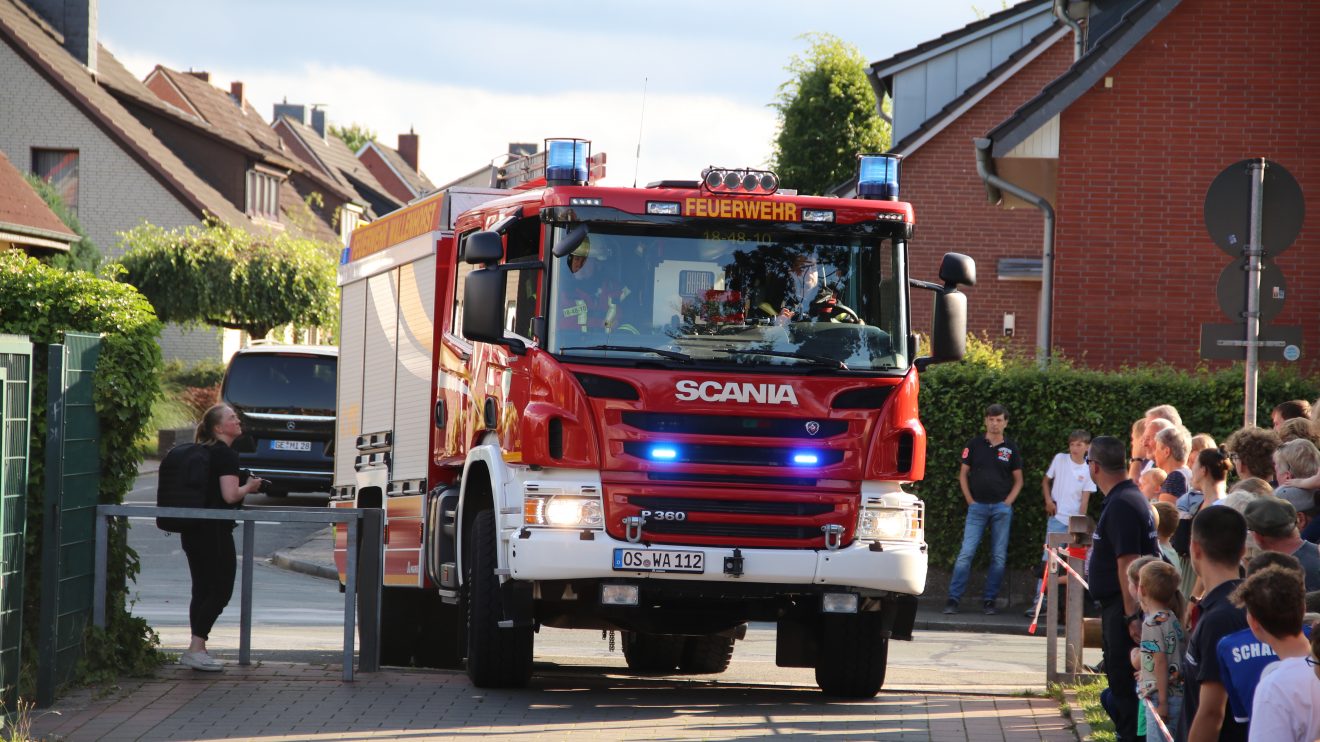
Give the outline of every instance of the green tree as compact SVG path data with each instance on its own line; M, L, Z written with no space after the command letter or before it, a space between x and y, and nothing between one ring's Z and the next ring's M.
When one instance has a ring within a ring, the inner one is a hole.
M30 184L56 216L71 230L81 238L71 244L69 253L60 253L52 256L45 262L62 270L95 272L100 264L102 257L100 252L88 237L77 218L67 206L58 191L49 183L37 175L29 173L25 176Z
M198 323L248 332L252 337L262 338L275 328L289 324L323 326L332 325L336 317L336 259L339 252L335 245L273 232L256 234L209 219L205 225L169 230L145 222L120 236L125 251L119 262L121 279L135 286L149 299L161 321L188 324Z
M874 93L865 74L865 61L856 47L828 34L815 33L802 36L811 43L805 55L794 55L786 69L793 77L780 86L774 107L779 113L778 133L774 142L773 165L784 186L806 194L821 194L856 174L856 154L884 152L890 145L890 126L877 113Z
M377 140L377 134L373 131L360 124L354 123L344 127L329 125L330 132L344 142L347 147L356 154L366 143Z

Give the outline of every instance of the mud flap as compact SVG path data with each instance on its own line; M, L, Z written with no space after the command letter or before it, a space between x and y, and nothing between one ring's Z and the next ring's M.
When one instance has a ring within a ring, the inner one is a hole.
M504 615L498 625L502 628L529 627L534 625L533 588L532 583L518 580L506 580L500 585L502 603Z
M907 641L912 641L918 602L915 595L895 594L884 599L882 606L882 625L889 638Z

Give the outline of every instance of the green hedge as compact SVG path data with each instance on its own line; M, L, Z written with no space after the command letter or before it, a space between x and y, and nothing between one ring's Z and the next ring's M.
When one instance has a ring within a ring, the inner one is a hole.
M966 509L957 482L962 448L968 439L984 430L984 407L995 402L1005 405L1010 415L1006 435L1019 445L1024 459L1024 487L1014 510L1009 552L1009 567L1028 567L1039 562L1046 524L1040 482L1054 455L1067 449L1067 437L1074 429L1083 428L1095 435L1114 435L1128 445L1130 424L1152 406L1167 403L1175 405L1192 433L1208 433L1221 443L1242 424L1244 392L1242 367L1213 371L1202 369L1192 371L1163 367L1104 372L1075 368L1064 362L1044 372L1028 361L1008 361L982 343L973 342L968 361L931 367L921 378L920 413L928 435L926 477L912 489L926 501L926 532L932 566L951 568L959 550ZM1320 394L1320 379L1302 377L1286 367L1268 363L1260 376L1258 420L1269 426L1271 408L1282 401L1299 398L1313 400ZM1090 514L1098 518L1100 496L1092 496ZM987 547L983 544L975 565L985 567Z
M161 326L147 300L129 285L99 278L87 272L67 272L47 266L16 251L0 251L0 333L26 334L38 346L61 342L63 330L104 334L93 393L101 429L100 502L120 503L135 481L141 459L133 445L150 416L153 401L159 394L160 351L158 342ZM157 666L162 658L155 648L159 640L144 620L129 615L127 603L127 582L139 572L138 555L127 546L122 529L112 529L108 567L107 629L88 640L80 680L112 679L118 673L140 674ZM45 415L47 357L43 346L33 356L32 410L27 517L22 695L30 695L34 686L39 612L46 420Z

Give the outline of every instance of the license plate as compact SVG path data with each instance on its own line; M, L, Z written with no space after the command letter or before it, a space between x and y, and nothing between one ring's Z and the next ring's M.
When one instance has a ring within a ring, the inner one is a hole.
M272 450L287 451L311 452L311 441L296 441L272 440L271 445Z
M676 572L693 573L704 573L704 552L616 548L613 557L613 570L620 571Z

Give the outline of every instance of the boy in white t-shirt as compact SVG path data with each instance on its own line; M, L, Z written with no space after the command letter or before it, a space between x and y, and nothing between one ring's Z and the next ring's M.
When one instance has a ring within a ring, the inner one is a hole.
M1309 742L1320 737L1320 681L1311 662L1313 641L1320 641L1320 632L1313 632L1316 639L1308 640L1303 631L1305 592L1300 571L1272 565L1252 574L1236 588L1230 599L1246 611L1248 625L1256 638L1268 644L1280 660L1265 666L1253 696L1248 737L1250 742Z
M1056 454L1042 480L1042 489L1047 520L1047 533L1067 533L1069 520L1072 515L1086 514L1090 494L1096 491L1096 486L1090 477L1089 468L1085 458L1092 435L1086 430L1077 429L1071 433L1068 440L1068 452ZM1032 617L1035 613L1035 603L1025 614ZM1042 556L1048 573L1048 553ZM1036 596L1041 595L1041 583L1037 582Z

